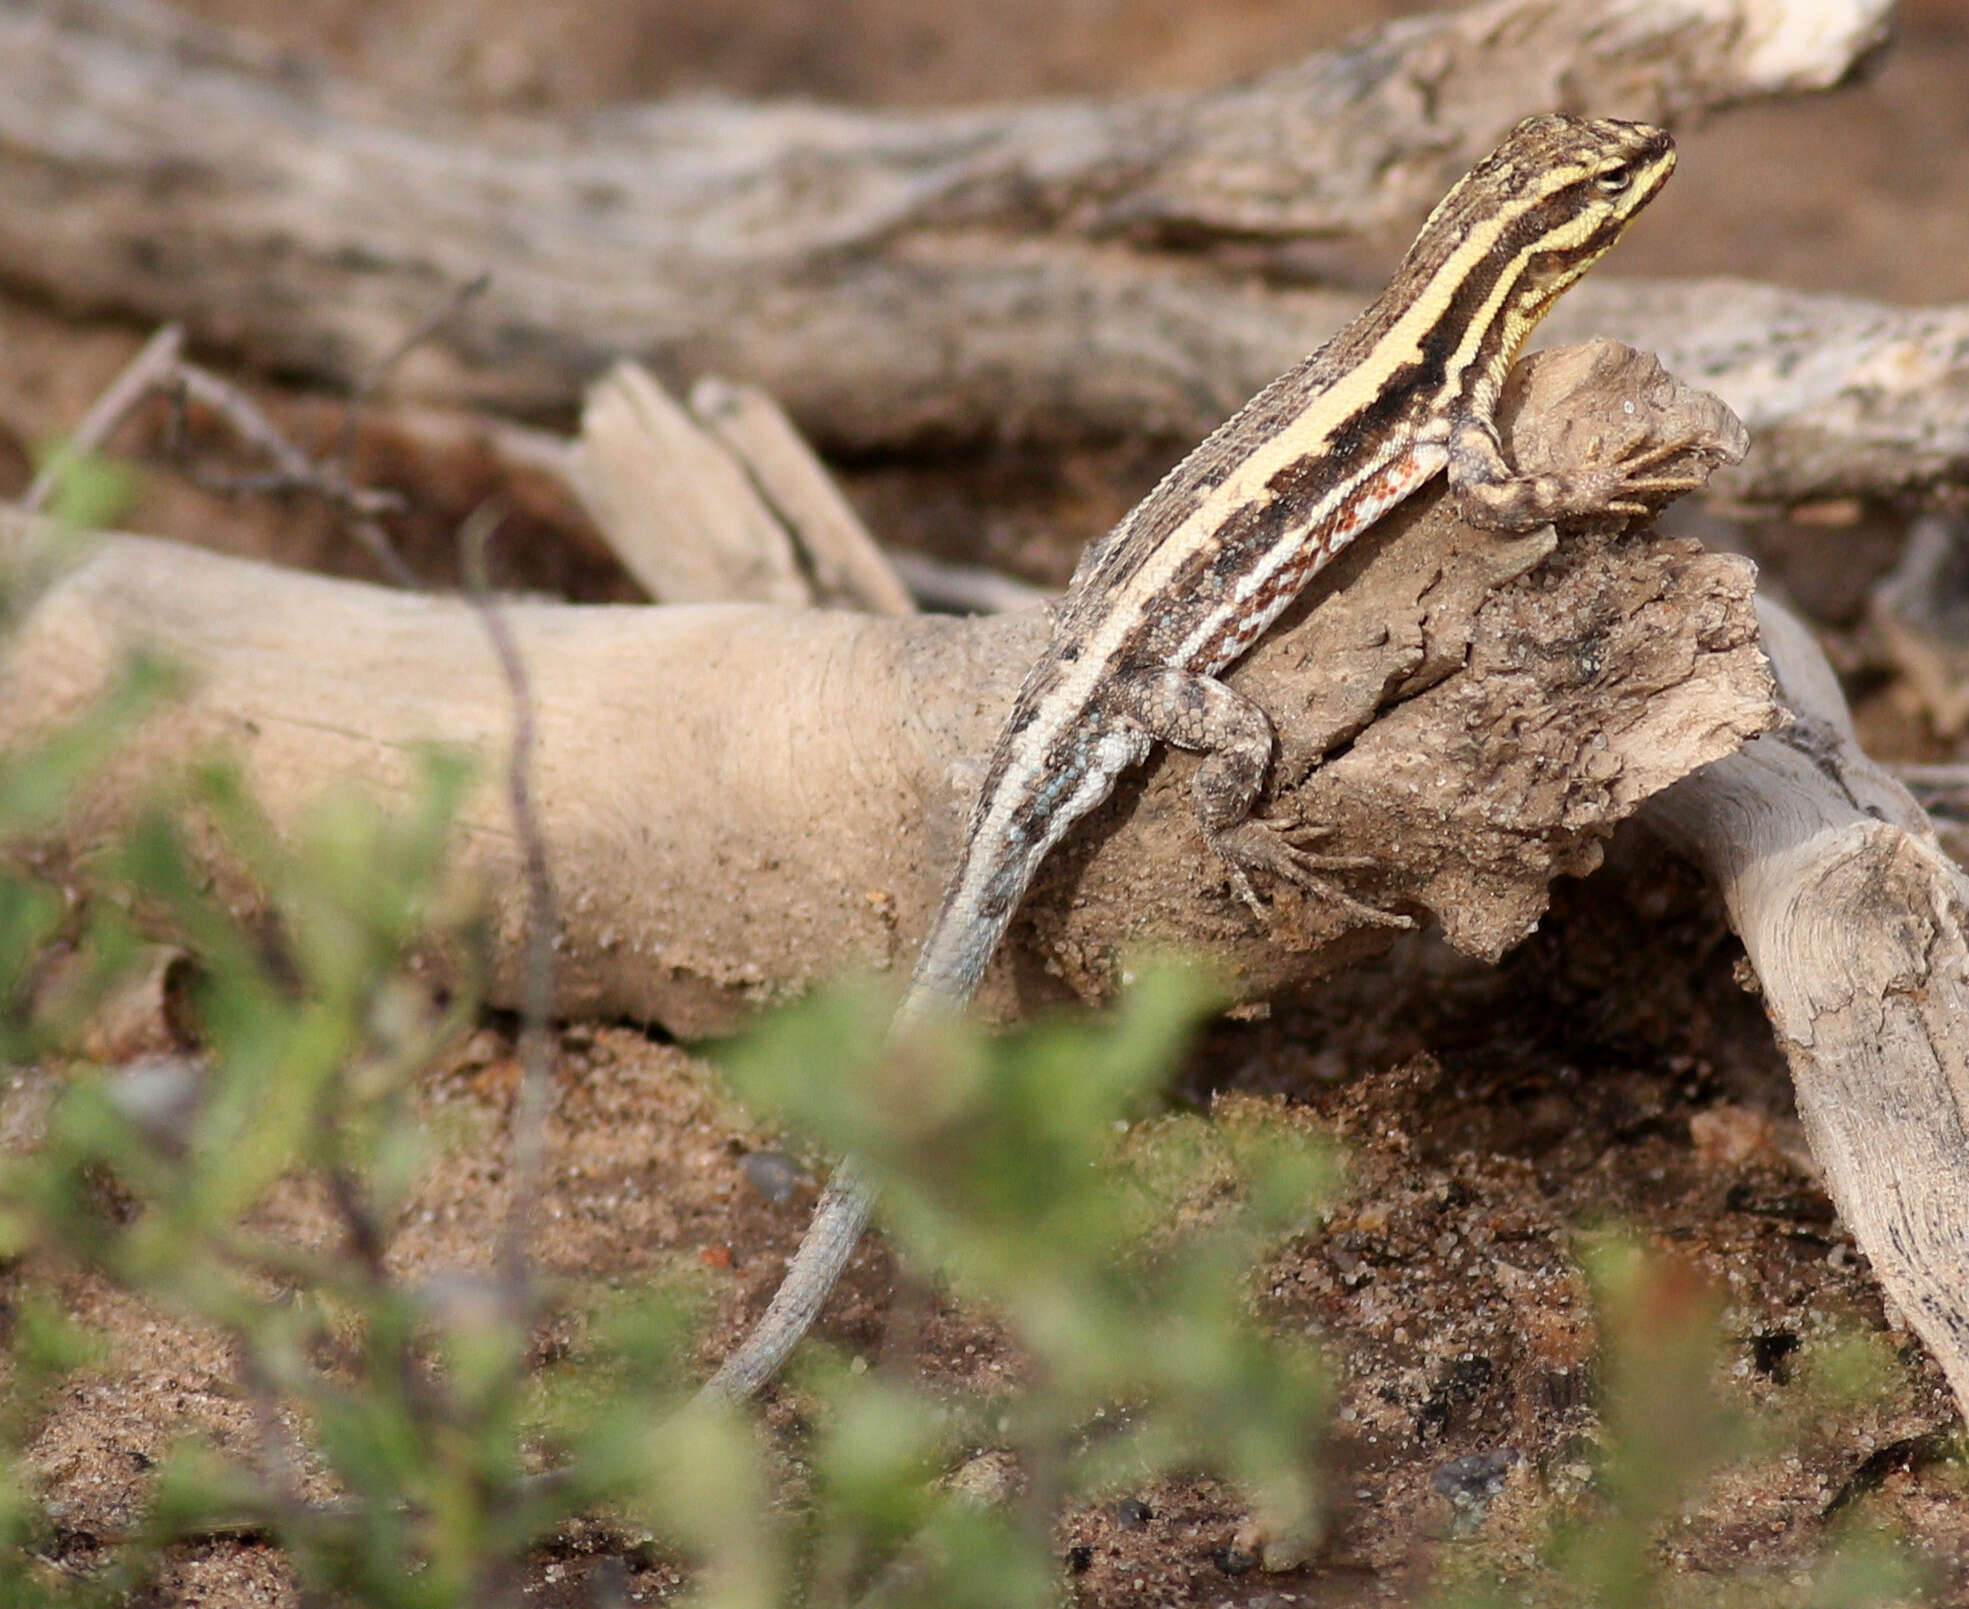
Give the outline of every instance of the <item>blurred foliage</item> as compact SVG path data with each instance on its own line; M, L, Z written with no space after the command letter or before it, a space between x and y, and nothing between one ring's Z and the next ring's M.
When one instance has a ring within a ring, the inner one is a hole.
M717 1055L738 1090L827 1149L863 1156L882 1184L884 1220L904 1257L1000 1317L1022 1354L1017 1386L973 1396L809 1347L795 1371L801 1426L793 1473L750 1414L691 1399L695 1294L685 1287L606 1293L548 1286L507 1246L479 1266L405 1280L392 1269L392 1236L433 1148L416 1099L419 1078L477 1010L471 984L482 941L446 853L467 770L433 753L409 810L392 817L355 798L325 800L295 832L276 834L229 769L207 765L94 866L81 910L26 871L0 870L0 1032L9 1061L60 1064L63 1075L34 1148L1 1157L0 1606L123 1602L152 1578L173 1541L248 1528L282 1547L310 1601L433 1609L519 1603L530 1550L581 1515L600 1515L622 1547L654 1548L688 1568L695 1603L725 1609L862 1604L1011 1608L1062 1601L1058 1522L1073 1506L1166 1476L1211 1472L1236 1484L1276 1543L1303 1552L1318 1542L1320 1442L1330 1389L1304 1343L1265 1332L1252 1276L1278 1238L1314 1233L1338 1179L1334 1157L1287 1126L1161 1112L1157 1090L1213 1001L1197 972L1151 967L1109 1020L1057 1022L997 1036L950 1024L891 1045L879 991L841 987L774 1016ZM1607 1335L1603 1429L1592 1492L1552 1509L1537 1558L1456 1570L1440 1601L1635 1606L1674 1601L1656 1542L1710 1472L1756 1448L1747 1417L1718 1394L1713 1302L1686 1276L1607 1237L1591 1262ZM68 1380L114 1355L64 1313L58 1292L79 1270L218 1329L232 1338L256 1432L238 1447L189 1434L160 1460L150 1510L78 1573L45 1565L60 1546L26 1453ZM137 948L135 914L168 924L199 957L199 1055L92 1068L66 1048ZM140 665L99 711L10 759L0 783L0 838L19 845L58 816L169 679ZM1910 1589L1897 1552L1859 1537L1794 1596L1799 1604L1876 1604ZM330 1203L338 1238L309 1248L258 1226L276 1185ZM248 928L231 918L208 869L215 844L275 915ZM53 999L37 985L51 944L80 958ZM454 987L440 997L426 983L436 953Z
M1665 1568L1664 1545L1700 1509L1707 1483L1721 1470L1783 1459L1795 1442L1775 1415L1756 1415L1723 1388L1727 1353L1718 1294L1681 1259L1647 1251L1626 1235L1604 1232L1588 1237L1585 1260L1602 1334L1600 1423L1589 1488L1577 1498L1545 1507L1543 1544L1531 1559L1501 1568L1479 1548L1452 1566L1453 1579L1436 1598L1442 1609L1498 1609L1533 1604L1580 1609L1663 1609L1683 1605L1852 1609L1927 1601L1927 1574L1892 1536L1855 1520L1813 1569L1747 1570L1740 1575ZM1823 1410L1860 1383L1884 1390L1886 1382L1856 1358L1872 1350L1835 1331L1812 1346L1810 1368L1838 1379L1810 1385L1800 1394Z
M884 1221L905 1255L998 1313L1029 1355L1021 1387L963 1417L908 1380L863 1381L839 1369L806 1376L829 1409L820 1433L814 1521L829 1601L855 1601L852 1588L895 1539L919 1530L935 1544L914 1548L909 1602L1050 1603L1052 1531L1065 1505L1093 1493L1180 1472L1209 1471L1239 1483L1275 1538L1317 1539L1316 1451L1328 1393L1306 1344L1267 1336L1252 1320L1249 1280L1267 1239L1311 1225L1335 1178L1330 1156L1299 1136L1243 1134L1185 1115L1140 1123L1214 995L1195 972L1151 967L1106 1023L1060 1022L995 1037L949 1022L885 1049L889 1001L873 991L838 990L784 1013L720 1057L740 1092L838 1150L854 1150L883 1182ZM990 1514L924 1477L986 1447L1014 1454L1025 1496ZM980 1589L978 1549L994 1539L1001 1562ZM1214 1212L1195 1211L1198 1180L1220 1184Z
M43 517L32 542L12 542L0 570L0 625L11 624L56 578L86 552L91 541L90 532L112 527L135 499L139 486L136 470L121 460L76 449L73 443L63 440L43 445L36 453L37 483L46 480Z
M53 488L45 503L46 514L61 525L77 530L109 529L130 507L139 492L138 472L126 461L100 453L77 450L73 443L63 438L45 445L35 453L37 475L52 475Z

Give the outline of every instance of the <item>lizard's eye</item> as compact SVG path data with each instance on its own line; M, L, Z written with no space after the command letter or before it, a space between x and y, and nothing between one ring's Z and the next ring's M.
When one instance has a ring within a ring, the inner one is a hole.
M1618 195L1628 189L1634 178L1634 170L1631 166L1622 164L1602 171L1595 176L1595 182L1600 191L1610 196Z

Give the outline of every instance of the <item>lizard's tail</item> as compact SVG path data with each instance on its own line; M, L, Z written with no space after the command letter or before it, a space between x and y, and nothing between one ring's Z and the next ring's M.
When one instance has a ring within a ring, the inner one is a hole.
M846 1267L868 1222L875 1198L874 1184L857 1158L849 1154L838 1162L810 1223L765 1313L703 1388L703 1397L737 1401L751 1395L769 1380L810 1329ZM929 1016L960 1008L973 993L1002 928L952 947L947 938L951 926L947 909L925 946L910 987L890 1024L889 1042Z
M798 1249L766 1311L735 1352L720 1367L703 1389L704 1396L738 1401L751 1394L770 1379L812 1325L853 1254L869 1218L874 1198L873 1186L855 1157L845 1157L837 1166Z
M909 987L890 1026L890 1043L928 1019L960 1010L969 1003L1041 860L1072 816L1064 816L1040 842L985 844L974 829L962 864L919 955ZM807 1333L845 1268L870 1217L875 1187L859 1160L850 1155L839 1162L798 1249L764 1315L703 1389L703 1396L738 1401L763 1385Z

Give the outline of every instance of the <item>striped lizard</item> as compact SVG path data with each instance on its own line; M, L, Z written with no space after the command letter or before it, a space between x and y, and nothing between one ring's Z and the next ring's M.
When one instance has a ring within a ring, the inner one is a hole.
M1444 474L1466 523L1511 533L1602 511L1645 513L1635 496L1692 489L1700 480L1658 470L1685 442L1620 455L1573 478L1517 474L1504 458L1493 415L1504 380L1527 336L1558 296L1604 254L1670 176L1676 157L1668 134L1641 123L1547 115L1524 120L1437 205L1383 293L1325 345L1265 388L1186 457L1083 558L996 743L970 818L966 841L896 1017L898 1031L969 1002L1047 852L1160 742L1203 755L1192 788L1199 824L1243 901L1262 912L1251 875L1285 880L1338 903L1358 920L1407 927L1411 919L1364 905L1331 881L1362 862L1315 853L1279 825L1253 814L1272 760L1274 728L1263 710L1217 678L1258 640L1314 574L1393 506ZM874 1194L866 1172L852 1157L841 1162L768 1312L705 1388L711 1396L743 1396L768 1379L812 1323L864 1230Z

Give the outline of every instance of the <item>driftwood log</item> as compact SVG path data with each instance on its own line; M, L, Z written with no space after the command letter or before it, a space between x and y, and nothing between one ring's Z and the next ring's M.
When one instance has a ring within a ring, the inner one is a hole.
M1913 797L1860 750L1835 675L1803 626L1778 606L1759 601L1764 643L1792 721L1661 792L1643 806L1642 822L1698 860L1716 884L1757 976L1768 1015L1790 1065L1801 1119L1832 1199L1895 1307L1941 1363L1959 1402L1969 1409L1969 877L1938 847L1934 831Z
M1641 806L1640 819L1704 863L1746 945L1791 1071L1812 1148L1843 1218L1871 1260L1891 1303L1931 1348L1961 1400L1969 1401L1969 1192L1969 941L1964 930L1969 884L1914 799L1860 751L1835 676L1803 626L1770 599L1758 600L1762 644L1778 675L1789 724L1663 790ZM1930 708L1960 712L1959 644L1949 615L1946 573L1956 544L1951 523L1933 516L1919 522L1899 570L1876 589L1871 617L1907 677L1926 690ZM628 408L629 398L657 396L646 377L624 372L598 387L584 424L582 452L595 466L633 459L673 480L689 478L706 448L682 408L661 431L641 426L651 407ZM604 534L619 551L647 551L675 537L667 521L619 517L597 508ZM1965 789L1961 767L1930 768L1926 780L1959 816ZM773 514L762 505L713 543L746 552L749 525ZM797 545L803 521L782 522ZM781 584L796 580L804 567L789 564ZM769 486L776 476L756 470L749 479Z
M636 1016L691 1035L726 1025L745 1007L846 969L905 963L930 916L994 731L1048 628L1044 610L976 621L735 605L604 608L512 603L506 609L529 666L539 718L534 784L559 887L561 1012ZM1508 541L1462 527L1436 497L1424 497L1365 539L1237 673L1238 684L1276 713L1282 739L1274 809L1332 825L1334 851L1377 857L1360 895L1434 920L1467 953L1495 957L1538 921L1552 876L1591 868L1607 833L1646 797L1732 749L1774 720L1742 561L1602 525ZM325 786L347 783L390 798L409 784L415 743L435 738L479 753L488 779L466 814L463 851L493 900L501 956L495 998L513 1000L521 927L515 850L496 787L511 714L481 629L462 603L266 568L143 539L110 537L53 583L28 612L0 667L0 752L30 739L102 692L131 644L149 643L192 673L187 698L154 719L61 831L75 865L190 754L231 750L276 822L291 824ZM1385 932L1285 894L1261 927L1230 893L1190 814L1186 756L1158 761L1053 859L996 971L988 1001L1002 1011L1061 995L1104 996L1131 950L1154 943L1210 949L1251 997L1288 987L1385 942ZM1527 364L1514 382L1508 444L1521 467L1562 469L1640 440L1695 440L1690 461L1707 467L1742 452L1741 428L1714 399L1678 386L1646 358L1603 343ZM44 547L48 528L16 514L0 530L17 558Z
M1521 113L1561 107L1664 118L1738 98L1833 83L1878 40L1886 6L1861 2L1838 13L1766 0L1501 1L1398 23L1244 85L1209 92L909 115L699 101L485 125L388 105L352 83L311 75L147 3L66 0L0 12L0 272L72 308L184 319L194 339L347 385L366 375L458 287L490 270L490 286L400 372L405 393L534 408L565 407L617 355L638 356L676 387L707 371L761 384L825 447L859 450L998 436L1198 437L1357 311L1361 293L1303 288L1328 256L1371 249L1382 265L1440 189ZM1755 451L1726 484L1734 495L1781 500L1918 486L1969 468L1969 309L1896 310L1715 280L1649 287L1594 278L1554 315L1553 340L1604 334L1659 353L1673 371L1714 390L1754 429Z
M1702 861L1716 880L1757 971L1829 1190L1894 1303L1969 1397L1969 1196L1969 948L1963 933L1966 885L1911 800L1858 751L1831 673L1796 623L1764 604L1762 633L1793 722L1780 732L1755 645L1746 566L1607 528L1505 542L1465 530L1426 500L1371 536L1237 675L1281 720L1278 808L1331 822L1337 848L1378 852L1373 898L1435 919L1467 953L1496 956L1537 921L1551 875L1590 868L1612 823L1631 813ZM904 960L930 912L979 759L1045 627L1043 611L971 623L733 605L606 610L510 605L541 709L536 784L560 885L561 1011L641 1016L693 1034L834 969ZM105 688L125 645L146 641L192 669L195 688L92 793L53 849L77 866L169 769L214 745L234 750L279 824L335 780L389 796L408 782L410 744L437 737L499 761L508 710L483 637L458 604L265 569L141 539L109 538L39 598L0 670L0 750L28 740ZM1229 898L1188 814L1185 758L1168 756L1057 857L999 966L991 1001L1002 1011L1068 990L1093 998L1110 989L1131 944L1173 941L1212 949L1249 995L1290 987L1386 939L1289 900L1261 932ZM1632 438L1698 436L1705 464L1742 452L1736 422L1635 354L1604 344L1532 359L1514 379L1506 429L1520 465L1562 467ZM704 477L773 505L736 518L704 498L741 553L773 514L825 528L844 574L870 560L776 425L749 405L750 425L725 434L752 472ZM712 425L732 399L697 398L702 422L618 379L596 406L582 453L537 454L543 474L583 477L656 427L676 466L713 464ZM496 908L501 1001L518 997L517 853L488 785L467 812L464 853ZM0 547L19 561L46 555L52 533L19 515L0 525Z

